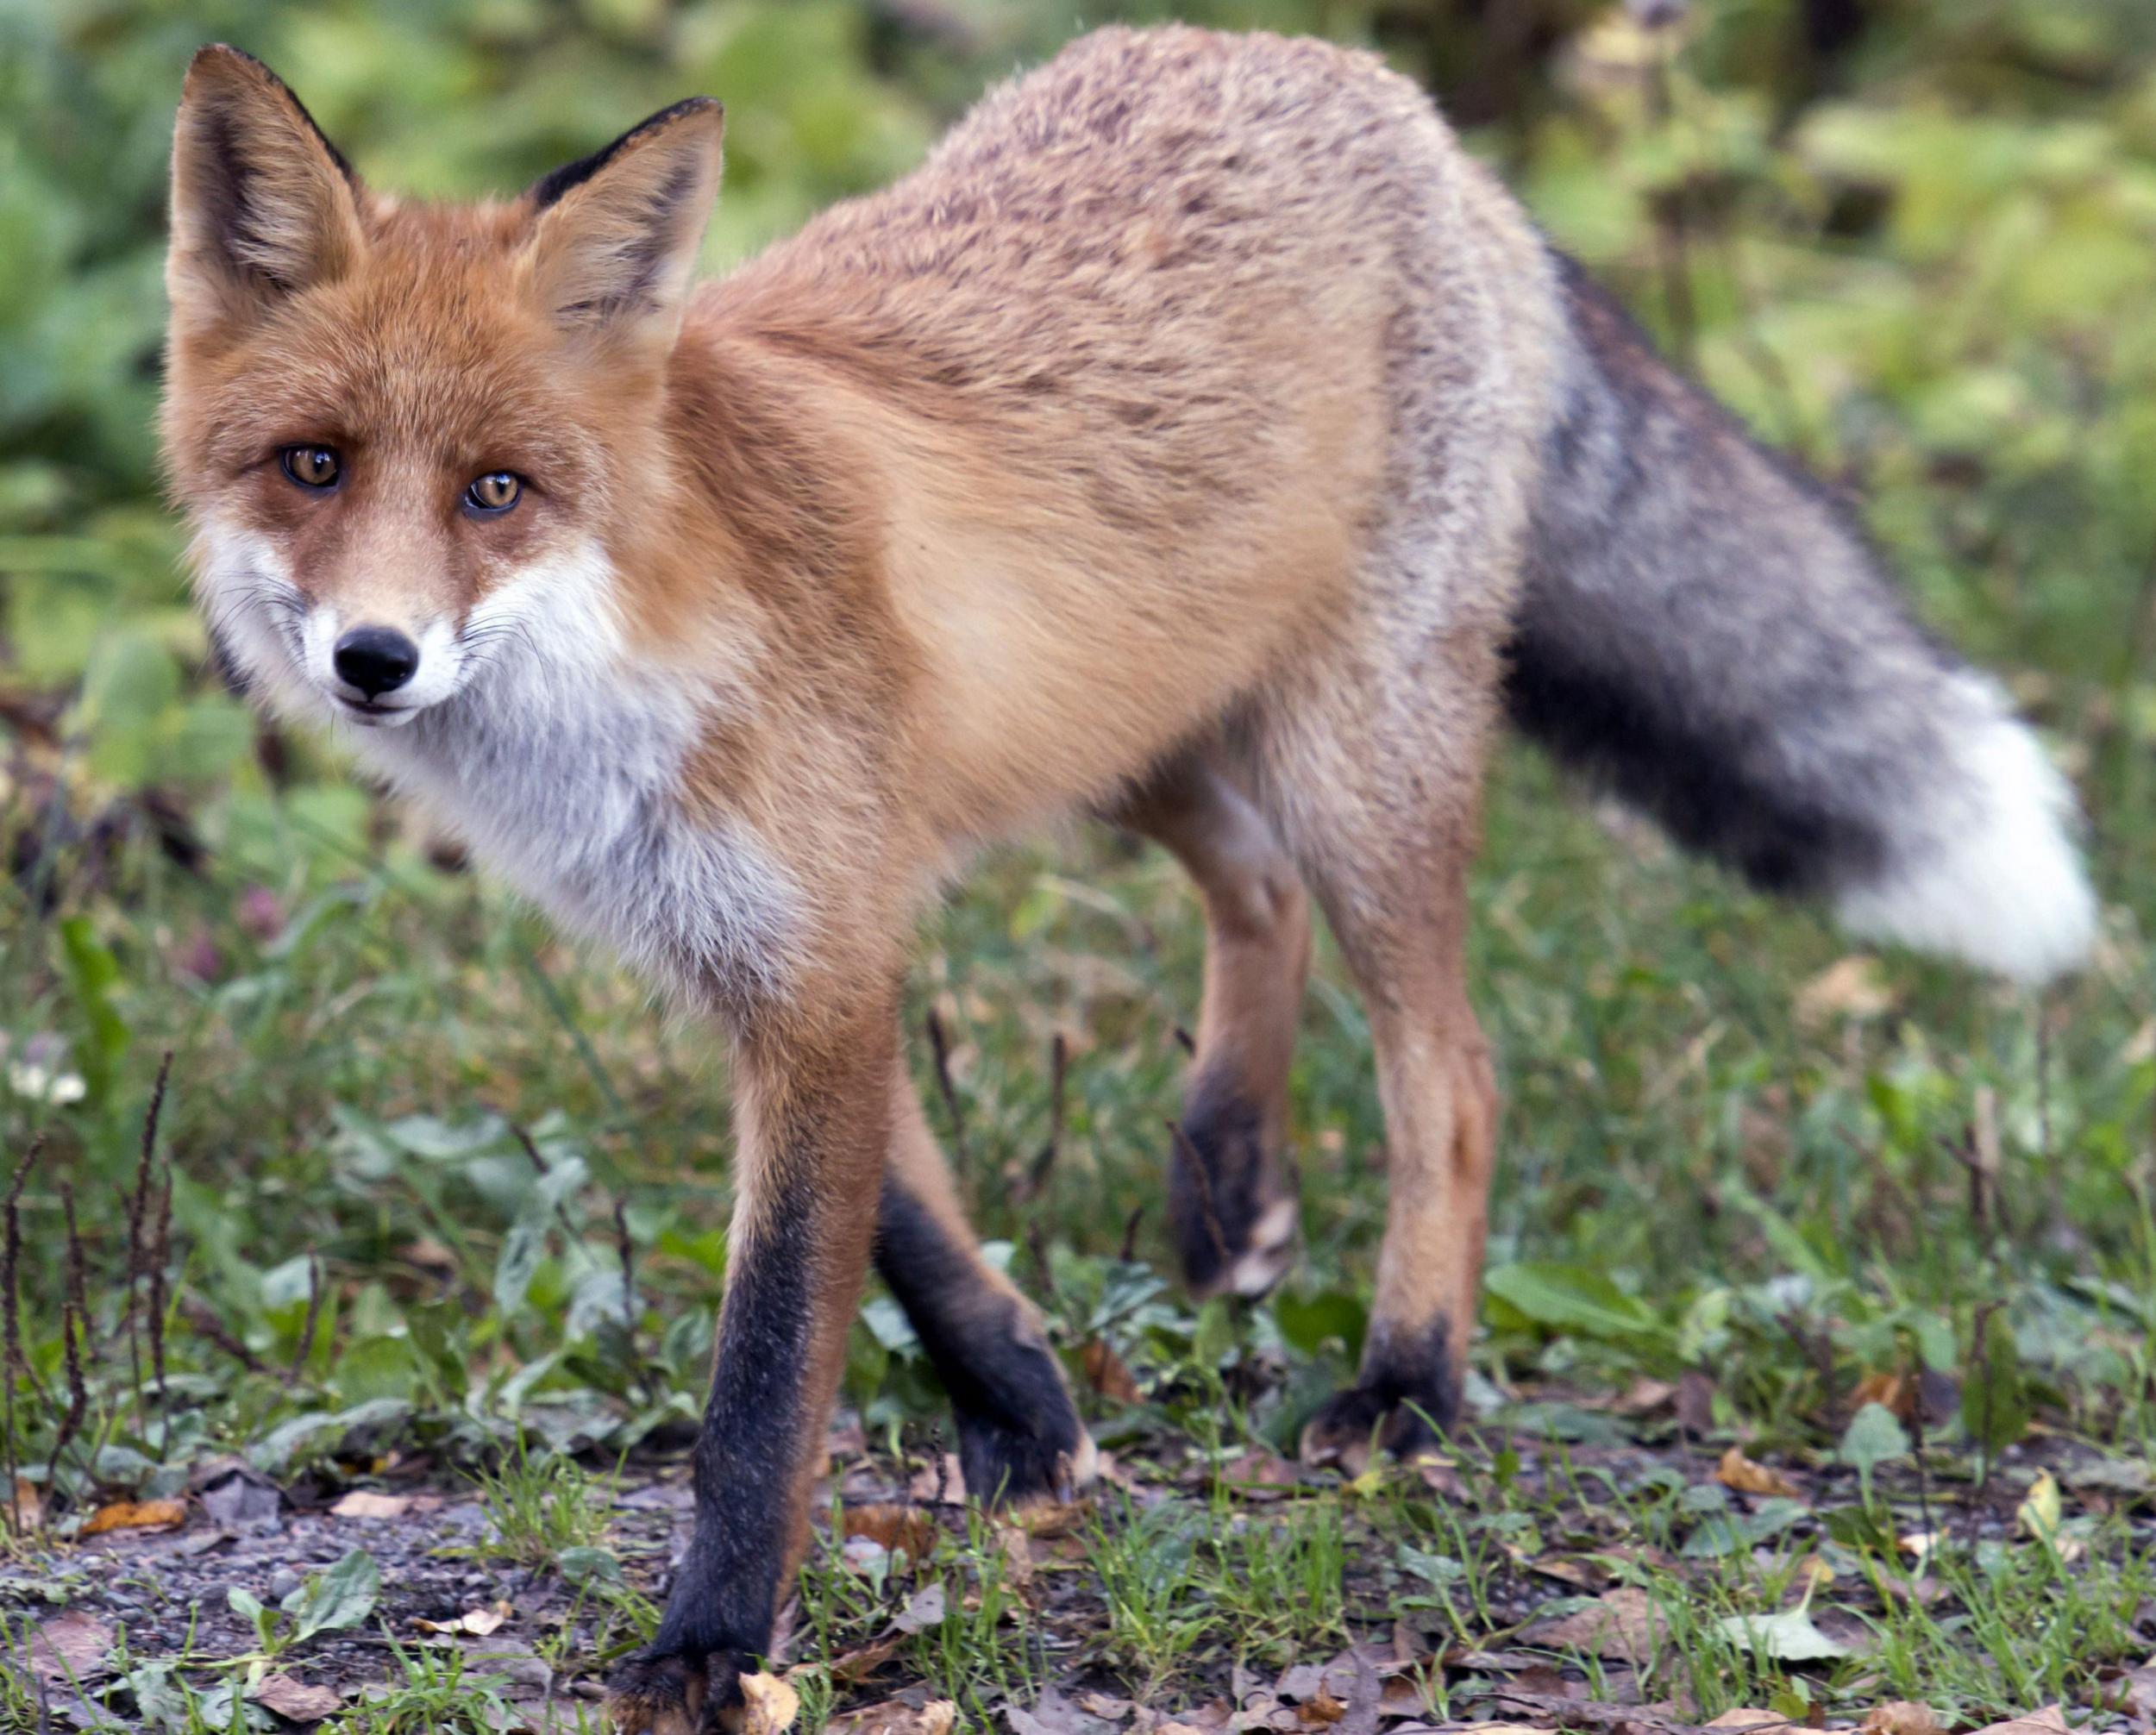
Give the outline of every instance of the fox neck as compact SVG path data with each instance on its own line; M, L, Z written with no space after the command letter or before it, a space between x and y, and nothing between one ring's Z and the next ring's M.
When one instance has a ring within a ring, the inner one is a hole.
M705 801L691 813L683 780L715 728L753 726L739 696L708 667L693 670L638 650L624 631L620 574L607 552L594 543L525 575L485 606L488 643L499 648L459 692L398 730L353 731L360 754L463 838L483 861L571 929L606 940L654 980L693 1000L757 1003L781 992L799 899L778 860L739 815Z

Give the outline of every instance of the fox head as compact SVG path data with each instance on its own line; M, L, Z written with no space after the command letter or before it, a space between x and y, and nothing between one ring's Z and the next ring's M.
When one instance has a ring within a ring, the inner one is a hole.
M586 654L611 633L603 550L638 518L662 510L665 374L719 174L722 110L701 97L662 110L596 154L548 175L514 201L457 207L406 204L369 191L284 84L250 56L217 46L197 53L187 74L173 147L167 285L172 315L162 434L172 488L194 523L197 587L227 669L284 707L379 728L404 723L459 694L498 657L529 654L542 638L562 654Z

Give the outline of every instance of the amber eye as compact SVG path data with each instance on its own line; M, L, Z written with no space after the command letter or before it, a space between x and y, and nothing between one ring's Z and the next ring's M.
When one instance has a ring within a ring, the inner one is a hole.
M483 474L473 480L466 490L465 504L468 510L478 515L495 516L506 512L517 504L521 497L523 480L511 472L498 471Z
M303 445L286 448L280 454L281 467L287 478L304 488L320 492L335 486L341 474L341 463L335 451L323 446Z

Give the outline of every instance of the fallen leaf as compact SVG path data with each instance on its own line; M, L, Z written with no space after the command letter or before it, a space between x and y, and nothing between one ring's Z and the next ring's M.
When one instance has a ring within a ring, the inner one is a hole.
M829 1672L834 1680L856 1686L874 1674L897 1652L899 1641L898 1636L885 1636L869 1644L843 1653L829 1663Z
M833 1716L824 1726L833 1735L950 1735L956 1722L956 1705L950 1700L932 1700L919 1707L896 1699Z
M738 1684L744 1701L736 1726L740 1735L779 1735L792 1726L799 1713L799 1698L794 1688L783 1678L761 1672L741 1675Z
M1005 1521L1034 1538L1050 1538L1069 1535L1081 1529L1094 1512L1094 1503L1088 1496L1067 1502L1041 1500L1019 1506L1006 1514Z
M69 1610L42 1623L35 1631L30 1644L30 1667L39 1679L49 1684L72 1679L79 1680L96 1672L114 1644L115 1632L110 1624L83 1610Z
M1079 1694L1079 1705L1091 1714L1111 1722L1119 1722L1129 1717L1135 1707L1133 1701L1113 1697L1095 1692L1088 1692Z
M993 1529L994 1537L1004 1562L1004 1575L1006 1582L1021 1592L1031 1585L1035 1569L1031 1536L1021 1526L1006 1519L995 1522Z
M1727 1732L1764 1732L1792 1728L1792 1720L1772 1711L1749 1707L1734 1707L1721 1713L1702 1726L1709 1730Z
M945 1619L947 1613L946 1594L943 1584L938 1582L930 1584L915 1593L892 1624L894 1630L901 1633L912 1634L941 1624Z
M1332 1695L1327 1689L1321 1685L1312 1698L1302 1702L1298 1708L1300 1719L1307 1724L1317 1726L1327 1726L1338 1722L1346 1715L1347 1707Z
M304 1724L320 1722L335 1713L342 1706L342 1694L329 1687L304 1683L284 1673L269 1675L248 1694L248 1697L286 1720Z
M1787 1498L1802 1498L1796 1487L1780 1471L1751 1459L1739 1446L1731 1445L1725 1453L1717 1468L1714 1479L1736 1491L1748 1494Z
M1094 1391L1119 1404L1137 1404L1143 1400L1143 1394L1130 1369L1105 1340L1096 1337L1088 1340L1081 1350L1081 1364L1087 1381Z
M1821 1631L1802 1607L1771 1615L1738 1615L1717 1621L1716 1629L1730 1642L1770 1660L1789 1662L1833 1660L1852 1655L1850 1647Z
M1536 1574L1572 1585L1589 1594L1599 1592L1607 1585L1608 1576L1601 1569L1585 1561L1551 1556L1527 1560L1525 1563Z
M1615 1406L1619 1412L1632 1416L1643 1417L1675 1404L1679 1388L1676 1383L1642 1376L1635 1380L1634 1383L1617 1401Z
M0 1511L8 1525L17 1533L25 1535L44 1528L45 1507L41 1489L25 1478L18 1476L15 1480L13 1501Z
M933 1549L938 1531L933 1515L922 1506L893 1502L864 1504L844 1508L841 1518L845 1538L866 1538L892 1552L904 1550L916 1563L924 1558Z
M2048 1469L2040 1472L2016 1511L2016 1525L2031 1538L2057 1545L2063 1517L2063 1500L2059 1483Z
M198 1475L194 1483L195 1497L211 1521L223 1530L264 1530L275 1525L282 1517L283 1497L275 1483L241 1460L229 1458L206 1475Z
M342 1497L329 1509L333 1516L348 1519L391 1519L404 1517L411 1506L411 1497L383 1494L367 1490L354 1490Z
M2054 1705L2045 1708L2030 1716L2012 1719L1977 1730L1973 1735L2069 1735L2070 1727L2064 1717L2059 1706Z
M1712 1377L1700 1369L1689 1370L1681 1377L1676 1404L1676 1412L1680 1431L1697 1438L1704 1437L1714 1430L1714 1405L1716 1388Z
M498 1631L511 1617L511 1611L505 1600L494 1605L471 1609L448 1621L442 1622L414 1617L411 1624L421 1632L436 1635L486 1637Z
M1529 1630L1526 1637L1540 1649L1572 1650L1642 1665L1652 1658L1656 1640L1668 1630L1647 1592L1637 1586L1612 1588L1587 1607Z
M908 1492L912 1500L962 1506L968 1495L961 1462L955 1453L943 1453L937 1461L916 1473L910 1481Z
M84 1525L79 1534L87 1536L128 1529L169 1529L184 1524L186 1511L185 1501L175 1499L160 1499L138 1502L116 1502L98 1507Z
M1892 1008L1895 1000L1877 959L1865 955L1852 955L1828 967L1798 989L1793 1004L1798 1023L1813 1027L1838 1016L1860 1018L1875 1017Z
M1897 1701L1880 1704L1868 1713L1860 1726L1859 1735L1945 1735L1944 1726L1935 1712L1927 1703Z

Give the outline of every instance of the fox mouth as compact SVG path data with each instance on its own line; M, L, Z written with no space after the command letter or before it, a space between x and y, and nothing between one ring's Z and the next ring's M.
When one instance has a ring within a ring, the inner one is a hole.
M391 704L374 699L352 698L342 692L333 692L331 695L341 714L351 721L367 728L395 727L408 723L423 707L419 705Z

